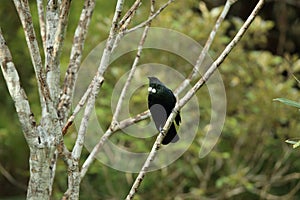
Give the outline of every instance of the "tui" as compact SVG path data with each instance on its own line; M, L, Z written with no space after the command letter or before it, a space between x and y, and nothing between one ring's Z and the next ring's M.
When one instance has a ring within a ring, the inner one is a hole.
M160 80L155 77L148 77L149 81L149 85L148 92L149 90L148 99L148 107L150 110L150 112L155 123L156 128L160 131L162 130L168 117L171 113L176 103L176 98L171 90L164 85ZM174 123L173 122L168 131L162 142L165 145L170 143L170 142L174 143L178 141L179 139ZM179 114L179 111L175 118L175 121L178 126L181 121L180 112Z

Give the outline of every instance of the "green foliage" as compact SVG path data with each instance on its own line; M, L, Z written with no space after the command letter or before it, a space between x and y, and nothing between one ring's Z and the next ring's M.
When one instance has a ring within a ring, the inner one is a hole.
M198 158L204 134L211 116L209 94L204 86L197 94L199 99L201 114L200 126L196 137L193 143L185 153L175 162L166 168L153 172L148 173L135 199L203 199L207 198L230 199L266 199L262 194L283 195L289 193L297 186L298 181L295 174L300 170L299 152L291 151L284 142L288 138L297 138L300 130L299 120L299 111L271 101L279 96L288 98L276 100L295 105L287 99L298 99L299 91L294 79L289 75L282 75L287 71L296 74L300 72L300 63L298 55L291 55L287 54L283 57L273 55L267 51L263 50L267 43L268 31L274 26L274 22L264 20L258 17L250 27L241 41L221 66L220 70L226 88L227 102L227 115L222 134L217 144L210 154L202 159ZM0 112L0 161L19 180L27 185L28 169L28 156L27 147L23 138L16 115L11 115L14 108L2 79L0 91L3 96L0 101L3 108ZM209 10L201 3L191 0L175 2L169 7L153 22L153 26L164 27L174 29L186 34L204 44L222 8ZM1 26L13 55L13 58L22 78L22 82L29 97L35 114L39 115L39 105L32 68L17 16L9 3L5 1L5 6L0 6L1 20L4 14L11 20L0 21ZM81 188L81 199L123 199L129 190L136 174L123 173L105 166L99 162L95 162L83 180ZM97 112L102 127L108 127L112 116L110 97L115 83L130 68L135 51L113 62L105 75L105 82L97 100ZM97 5L87 39L84 56L97 44L107 37L113 6L109 1L97 1ZM211 57L216 58L240 27L243 22L238 18L230 18L223 23L210 51ZM141 63L155 62L172 66L187 75L191 67L179 58L166 52L156 52L147 50L142 53ZM67 66L73 35L83 2L73 1L69 25L62 57L62 77ZM136 152L149 152L154 138L142 140L117 133L110 140ZM54 186L54 199L59 199L66 189L67 184L66 179L67 174L63 162L59 161ZM130 102L130 111L132 116L146 109L145 89L137 90ZM71 147L76 137L76 130L72 127L65 139L66 144ZM137 23L145 18L143 12L137 12L138 18L132 22ZM10 195L24 194L23 191L13 189ZM296 190L293 195L294 199L300 198L300 193ZM81 163L85 160L89 152L85 150ZM182 116L183 123L187 123L188 116ZM0 179L0 184L7 184L6 180ZM125 6L129 6L132 1L128 1ZM3 10L11 8L10 13ZM0 197L5 195L1 190ZM37 23L37 15L33 20Z
M283 98L278 98L274 99L274 101L278 101L290 106L292 106L300 109L300 103L287 99Z
M274 101L278 101L290 106L298 108L300 108L300 104L299 103L288 99L282 98L277 98L275 99L274 100ZM300 146L300 140L297 141L290 139L286 140L285 142L293 145L293 148L296 148Z

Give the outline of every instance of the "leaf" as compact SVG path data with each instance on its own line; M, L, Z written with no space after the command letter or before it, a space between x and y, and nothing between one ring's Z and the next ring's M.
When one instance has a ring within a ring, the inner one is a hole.
M294 149L300 146L300 140L296 141L295 140L287 139L285 142L289 144L292 144Z
M296 148L300 146L300 141L297 142L297 143L293 145L293 148Z
M293 145L297 143L297 142L289 139L288 138L285 142L289 144L293 144Z
M300 103L298 103L298 102L283 98L277 98L272 100L277 101L278 101L290 106L296 107L300 109Z

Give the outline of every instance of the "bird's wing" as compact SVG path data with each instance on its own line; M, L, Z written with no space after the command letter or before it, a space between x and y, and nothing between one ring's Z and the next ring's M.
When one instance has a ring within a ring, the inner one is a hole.
M170 89L169 91L172 95L172 101L173 107L174 109L177 100L172 91ZM178 126L181 121L181 118L179 110L178 113L175 118L175 121Z

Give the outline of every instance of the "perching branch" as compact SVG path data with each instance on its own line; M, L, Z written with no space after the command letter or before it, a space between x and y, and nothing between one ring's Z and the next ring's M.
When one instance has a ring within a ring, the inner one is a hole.
M178 112L195 94L205 83L210 77L214 72L221 64L236 45L240 40L262 7L264 3L264 0L260 0L257 4L252 12L238 32L232 40L226 47L219 57L214 62L205 73L203 76L179 101L168 118L165 125L164 125L163 129L159 134L155 142L149 155L137 177L134 182L131 189L127 195L126 200L129 200L133 198L140 185L143 180L148 168L150 164L154 159L161 145L161 141L162 141L164 137L164 133L166 133L173 122Z
M132 125L146 119L150 117L150 113L149 111L145 111L145 112L140 114L133 118L126 119L120 122L115 126L114 127L107 130L101 138L99 142L98 142L90 153L88 157L82 166L81 171L81 177L82 179L85 175L88 169L94 160L95 160L96 156L102 148L105 142L116 132Z
M236 45L240 40L252 22L255 18L259 11L262 7L264 3L264 0L260 0L255 7L250 15L244 23L238 32L228 45L226 47L221 54L216 60L209 68L202 77L189 91L180 101L178 105L179 105L179 109L180 108L186 104L193 96L207 81L214 72L221 64Z

